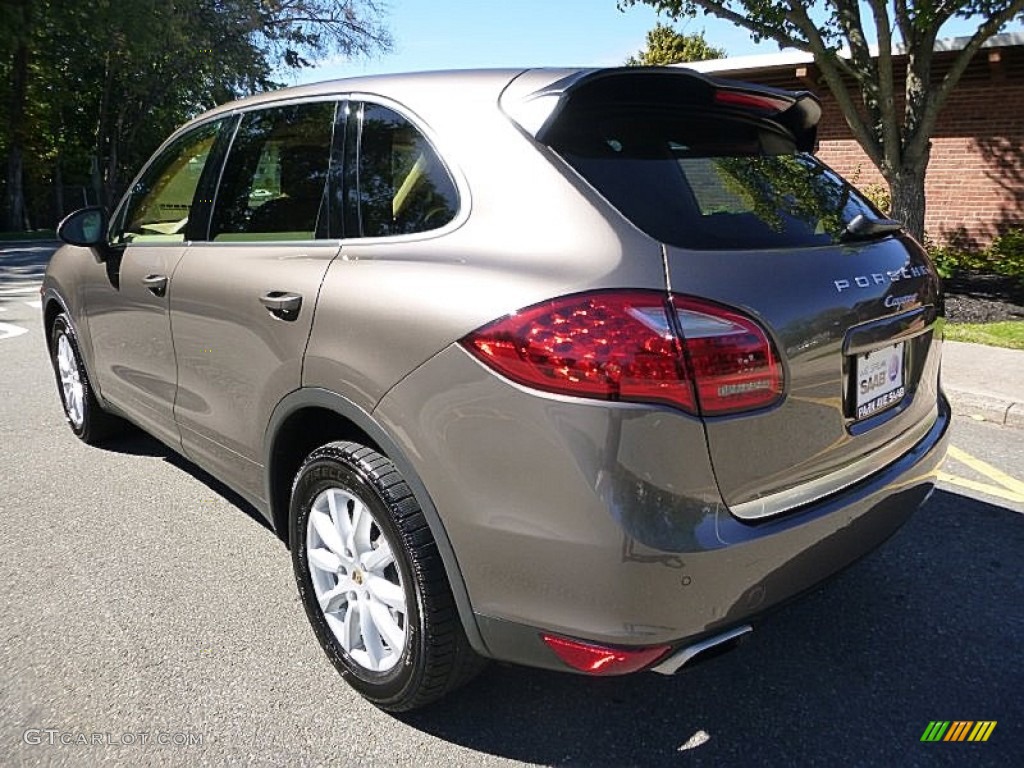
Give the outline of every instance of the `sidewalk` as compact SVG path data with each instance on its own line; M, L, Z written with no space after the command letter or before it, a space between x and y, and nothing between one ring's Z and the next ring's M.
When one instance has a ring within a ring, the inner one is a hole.
M942 384L956 414L972 416L982 416L984 420L1024 429L1024 351L965 343L946 341L943 346Z

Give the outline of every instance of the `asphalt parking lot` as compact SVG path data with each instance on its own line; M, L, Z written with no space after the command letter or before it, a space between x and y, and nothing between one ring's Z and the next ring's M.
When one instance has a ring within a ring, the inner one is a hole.
M890 542L824 586L760 623L747 644L672 678L648 675L600 680L494 665L469 687L426 712L395 719L366 704L342 682L318 647L297 600L285 547L230 492L141 433L96 450L79 443L64 425L45 352L38 305L39 252L0 255L0 517L6 530L0 541L0 765L185 764L490 766L497 765L615 766L758 765L1020 765L1024 754L1024 431L957 418L941 488ZM986 743L921 743L921 735L932 720L997 721Z

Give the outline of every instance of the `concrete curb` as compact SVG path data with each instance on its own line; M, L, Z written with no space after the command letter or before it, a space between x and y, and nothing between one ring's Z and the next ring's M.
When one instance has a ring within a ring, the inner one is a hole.
M954 414L991 422L999 425L1024 429L1024 403L955 388L946 385L944 389L953 409Z

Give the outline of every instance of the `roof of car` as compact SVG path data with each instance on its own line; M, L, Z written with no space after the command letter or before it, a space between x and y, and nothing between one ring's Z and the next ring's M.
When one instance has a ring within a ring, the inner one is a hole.
M507 69L444 70L409 73L374 75L329 80L315 83L277 89L223 104L203 114L202 118L268 103L351 93L366 93L392 97L400 100L410 92L435 91L443 87L448 98L460 101L490 93L497 99L503 89L527 68ZM552 81L571 73L585 71L581 68L539 70L550 74ZM458 89L452 88L457 83Z

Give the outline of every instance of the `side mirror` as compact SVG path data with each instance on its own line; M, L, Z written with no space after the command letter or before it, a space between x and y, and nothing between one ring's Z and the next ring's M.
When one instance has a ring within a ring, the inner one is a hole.
M72 245L84 247L97 247L106 245L106 233L108 222L106 211L102 207L94 206L78 210L70 214L59 223L57 229L57 235L64 242Z

